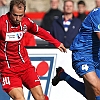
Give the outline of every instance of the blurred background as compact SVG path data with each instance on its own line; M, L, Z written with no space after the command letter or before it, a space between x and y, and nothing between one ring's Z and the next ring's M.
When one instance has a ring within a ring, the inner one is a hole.
M45 12L49 10L50 6L50 0L26 0L27 4L27 8L26 12ZM84 0L82 1L86 1L85 2L87 6L87 10L92 10L95 6L95 0ZM60 3L59 8L62 9L63 5L63 1L66 1L64 0L60 0ZM73 0L75 4L75 10L77 10L77 2L80 0ZM8 5L9 5L10 0L6 0Z
M26 0L27 5L26 8L26 14L28 14L28 16L32 18L34 20L40 25L42 19L46 11L47 12L50 8L50 0ZM83 0L86 4L86 10L89 11L91 11L94 7L95 9L96 3L95 5L95 0ZM62 10L63 10L63 1L65 0L60 0L59 9ZM78 7L77 9L77 2L81 0L73 0L74 2L75 11L77 11ZM9 2L12 0L3 0L6 1L8 6L9 6Z

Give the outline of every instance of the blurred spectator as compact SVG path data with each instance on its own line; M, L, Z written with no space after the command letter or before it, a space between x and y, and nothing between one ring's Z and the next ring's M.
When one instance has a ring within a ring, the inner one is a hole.
M86 13L86 5L84 1L78 1L77 5L78 9L78 16L77 17L82 21L86 18L87 14Z
M42 21L40 26L48 31L50 31L51 25L54 19L59 18L57 17L62 15L62 12L58 9L59 1L60 0L50 0L50 4L51 8L50 9L45 15Z
M64 0L64 5L63 9L64 11L64 15L63 15L57 19L55 20L54 21L51 28L50 33L51 33L53 37L57 39L65 45L65 47L70 47L71 44L73 40L77 34L79 29L81 25L81 20L77 18L75 18L73 14L74 8L74 2L71 0L66 0L65 2Z
M24 35L24 37L21 42L24 46L36 46L36 41L33 34L26 32Z
M100 7L100 0L95 0L96 5L96 9L98 7Z
M0 16L7 13L9 10L9 6L7 6L7 4L6 0L0 0Z

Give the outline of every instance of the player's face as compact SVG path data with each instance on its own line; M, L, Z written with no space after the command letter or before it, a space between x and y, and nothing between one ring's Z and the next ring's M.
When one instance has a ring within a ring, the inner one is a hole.
M66 3L65 1L64 8L64 13L69 13L67 14L73 13L74 8L74 4L72 2L68 1Z
M25 12L24 10L24 6L20 5L22 6L19 8L15 5L14 4L12 11L10 13L10 18L13 23L13 24L18 25L19 25L21 21L24 16Z

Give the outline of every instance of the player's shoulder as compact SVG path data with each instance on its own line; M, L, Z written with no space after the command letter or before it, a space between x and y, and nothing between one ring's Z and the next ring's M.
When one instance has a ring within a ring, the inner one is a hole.
M23 19L23 22L31 23L29 22L34 23L34 21L28 17L26 15Z
M7 16L7 14L0 16L0 25L3 24L5 24L7 19L8 19Z
M97 16L100 15L100 7L93 9L90 14L91 15Z
M0 20L5 21L3 20L7 20L7 14L0 16Z

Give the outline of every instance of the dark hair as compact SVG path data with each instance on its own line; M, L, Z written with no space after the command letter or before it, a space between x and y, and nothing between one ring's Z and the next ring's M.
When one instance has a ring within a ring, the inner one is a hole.
M83 4L82 5L86 6L85 2L81 0L82 1L78 1L77 5Z
M18 8L22 8L22 4L24 6L24 10L26 10L26 0L11 0L10 5L10 11L12 11L14 5L17 5Z

